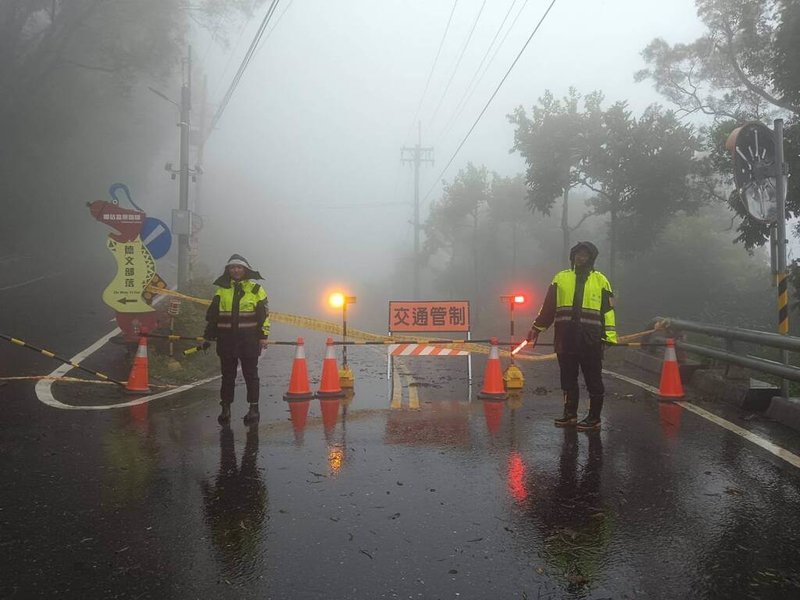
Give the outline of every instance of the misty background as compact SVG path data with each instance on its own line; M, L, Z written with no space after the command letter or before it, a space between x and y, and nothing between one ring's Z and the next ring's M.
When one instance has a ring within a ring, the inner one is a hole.
M23 262L33 277L58 269L107 268L111 279L115 265L103 246L109 231L90 217L85 202L106 198L111 183L124 182L146 214L169 222L178 202L178 183L163 166L178 163L178 109L149 88L177 101L189 72L186 58L191 45L192 125L208 134L204 145L192 145L191 167L202 162L202 173L189 189L190 207L203 218L191 275L202 280L214 279L231 253L242 253L264 276L272 310L338 320L325 305L327 292L337 288L359 298L349 317L353 327L385 331L389 301L413 297L414 167L401 162L401 147L432 146L435 162L420 168L421 296L425 299L469 299L477 335L505 335L508 315L498 296L523 290L533 298L516 314L519 332L529 325L555 271L567 267L561 217L565 189L569 198L570 241L591 240L601 249L597 268L613 276L622 333L639 331L657 314L768 329L775 327L775 304L763 229L737 209L730 165L722 145L737 120L787 118L787 162L797 162L798 78L782 55L797 56L800 19L796 5L779 0L744 3L734 0L560 0L554 3L523 53L519 53L550 5L550 0L438 0L434 2L281 0L213 131L208 128L273 0L4 1L0 8L0 124L5 142L0 149L0 189L5 215L0 228L0 260ZM745 94L720 64L697 68L702 109L696 109L663 78L671 65L678 71L703 49L694 41L730 31L744 54L748 43L770 53L742 67L779 105L760 98L725 104L725 93ZM175 245L157 264L160 275L175 285ZM507 72L508 76L464 143L459 147ZM800 200L792 187L787 206L793 216ZM677 141L672 163L661 158ZM640 155L655 159L623 168Z

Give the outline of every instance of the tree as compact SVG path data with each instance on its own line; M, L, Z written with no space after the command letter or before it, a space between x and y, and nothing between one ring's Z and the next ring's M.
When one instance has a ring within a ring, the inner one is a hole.
M703 114L713 121L704 130L706 149L710 154L714 170L708 172L705 186L710 195L725 200L741 219L737 239L749 249L765 244L770 236L768 227L750 218L739 195L732 187L732 171L729 154L724 148L725 139L734 128L749 120L767 120L777 115L789 118L785 132L786 158L791 172L800 173L800 65L797 60L800 50L800 4L790 0L696 0L698 14L707 27L705 33L692 43L670 45L663 39L652 40L642 54L649 67L636 73L637 80L652 79L656 89L676 105L678 116ZM800 178L789 178L787 201L787 216L800 215Z
M672 216L681 211L693 211L700 201L692 177L700 170L700 162L695 158L699 145L691 126L680 123L674 114L657 106L648 107L639 119L632 118L625 103L619 102L604 111L598 111L591 119L600 124L592 129L594 136L589 144L583 183L598 195L591 201L596 215L609 214L610 277L614 280L617 256L640 252L651 247Z
M581 183L586 162L589 123L588 115L598 109L604 97L597 91L584 98L584 112L579 112L581 97L574 88L570 88L568 95L561 100L556 100L550 91L546 92L533 107L530 119L522 106L517 107L512 115L508 116L509 121L517 126L514 137L514 144L511 151L518 151L527 161L526 179L528 188L528 205L531 211L549 215L557 197L562 197L562 217L561 222L564 257L568 252L570 245L570 233L575 229L590 215L585 214L578 225L570 226L568 217L569 191Z
M497 227L503 225L508 225L511 230L511 261L510 274L512 281L516 280L517 273L520 226L524 224L529 214L525 207L526 189L524 176L520 174L512 177L502 177L496 173L493 173L488 201L490 223L493 227L492 241L498 242Z
M475 167L470 161L465 169L461 169L450 184L445 183L442 198L431 206L429 217L424 227L426 235L425 248L425 255L429 257L444 249L449 255L448 264L452 268L459 256L458 249L461 244L471 249L473 290L475 299L479 296L478 246L477 241L480 210L487 204L489 190L488 171L485 166ZM464 236L465 229L470 226L471 219L471 235Z
M703 113L717 119L722 118L739 119L743 116L760 119L778 109L798 114L800 106L795 100L798 92L796 74L784 71L793 60L799 43L796 37L798 8L786 0L696 0L698 14L708 30L693 43L670 45L662 39L653 40L642 53L650 67L636 73L637 80L652 79L657 90L677 105L679 114Z
M82 209L84 203L123 175L128 183L140 182L139 191L144 188L151 162L160 146L174 139L174 109L145 90L148 83L168 83L179 67L190 12L200 23L212 21L220 11L240 10L244 0L207 0L190 9L180 0L142 0L135 2L100 0L4 0L0 5L0 131L0 194L7 210L0 225L0 243L5 249L24 248L29 252L69 240L76 244L87 237L74 234L88 221ZM41 235L44 227L51 235Z
M528 119L523 108L518 108L511 119L517 124L514 149L519 151L528 162L527 180L530 208L548 215L557 195L564 193L565 207L561 215L565 257L569 248L569 233L592 215L609 215L610 275L613 281L617 255L640 251L653 244L657 235L675 212L693 208L698 201L692 176L700 170L694 155L700 147L691 126L680 123L674 113L653 105L638 119L633 118L625 102L618 102L607 109L602 108L602 95L596 92L587 97L584 112L577 112L577 95L573 89L563 103L554 102L548 93L533 110L533 119ZM570 226L566 219L567 191L580 185L596 194L589 201L590 208L576 225Z
M730 235L726 227L725 209L719 203L703 207L696 215L677 216L666 227L653 247L649 250L627 258L621 265L616 285L625 289L618 315L626 329L636 331L645 328L655 316L668 316L713 323L736 323L743 327L758 329L768 329L774 321L775 302L769 285L769 269L765 253L759 250L751 256L742 252L730 243Z

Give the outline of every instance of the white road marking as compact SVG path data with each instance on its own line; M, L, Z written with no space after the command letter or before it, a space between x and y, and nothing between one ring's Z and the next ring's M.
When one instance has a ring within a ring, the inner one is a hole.
M674 401L674 403L738 435L787 462L795 467L800 468L800 457L793 453L733 423L699 407L683 401ZM641 388L657 396L659 395L659 389L626 376L604 369L602 372Z
M48 274L28 280L23 282L10 285L4 287L0 287L0 291L5 291L14 289L22 287L48 278L53 276L55 274Z
M77 406L65 404L55 399L51 390L53 380L40 380L35 387L35 392L39 400L50 407L65 410L84 410L88 411L107 410L140 405L194 388L219 378L219 376L215 376L155 394L140 397L121 403L107 405L89 406ZM93 344L71 358L72 362L79 363L92 354L108 342L108 340L121 332L119 328L115 329L99 339ZM71 365L63 364L47 376L49 377L61 377L72 369Z

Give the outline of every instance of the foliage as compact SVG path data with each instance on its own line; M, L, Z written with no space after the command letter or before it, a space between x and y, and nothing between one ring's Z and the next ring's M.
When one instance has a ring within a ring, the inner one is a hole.
M800 106L794 100L797 95L797 72L780 70L795 62L798 41L796 37L798 9L794 3L783 0L696 0L699 16L707 28L703 35L692 43L670 45L662 39L653 40L642 53L650 67L637 73L637 80L652 79L657 90L677 105L679 114L703 113L717 119L765 118L778 109L798 114Z
M463 229L468 226L468 218L477 219L479 209L487 203L489 186L487 167L476 167L469 162L465 168L460 170L451 183L445 183L442 198L432 203L429 216L424 226L426 237L424 252L425 256L429 257L442 250L448 249L452 255L456 255L456 247Z
M619 305L618 319L622 321L624 330L642 329L656 316L668 316L719 324L728 324L770 331L775 321L775 291L770 286L770 273L768 259L762 250L747 256L730 243L730 231L724 211L719 205L707 206L697 215L676 216L666 227L655 246L649 251L622 262L616 285Z
M642 53L648 67L638 72L635 78L652 80L656 89L677 106L678 117L702 113L713 120L703 131L713 167L708 172L704 186L713 196L725 200L741 220L736 240L750 250L767 242L769 235L767 226L749 218L737 191L732 190L732 167L729 153L724 148L725 139L735 127L751 120L763 121L780 116L788 118L785 134L785 153L790 172L800 173L800 66L797 59L800 48L800 4L789 0L696 0L699 16L706 26L704 34L692 43L671 45L662 39L653 40ZM800 215L800 180L790 177L787 198L787 217Z
M164 339L153 338L150 345L149 364L153 379L159 383L174 384L182 384L218 374L219 364L213 345L205 352L201 351L187 356L182 355L184 350L197 346L196 342L180 341L174 343L173 357L169 357L169 343ZM184 300L181 304L179 314L174 320L174 334L192 337L204 335L206 306ZM195 280L191 281L187 287L186 293L191 296L210 299L214 293L214 288L209 280ZM155 333L170 334L169 328L161 328Z
M162 87L174 98L179 85L171 80L179 71L189 16L201 22L212 20L218 12L235 10L244 0L208 0L193 8L178 0L142 0L135 2L103 0L3 0L0 6L0 98L0 131L4 132L0 153L0 195L7 210L0 226L0 250L31 253L86 240L79 232L91 226L83 207L115 181L124 180L140 200L146 190L147 174L159 147L177 139L174 108L148 91L148 84ZM42 228L52 234L43 237Z
M549 215L556 198L563 194L566 213L567 190L581 185L596 194L589 203L592 209L582 217L608 214L610 218L610 252L612 277L616 255L640 251L650 246L670 215L681 210L694 210L699 199L699 188L693 184L693 176L700 171L701 162L695 158L699 145L691 126L681 123L673 112L651 105L639 119L633 118L625 102L617 102L607 109L602 108L602 95L595 91L585 99L583 112L578 111L579 96L573 88L563 101L554 101L551 93L546 93L533 108L531 119L520 106L509 118L516 125L514 150L520 151L528 164L527 177L530 209ZM563 219L565 246L571 226Z
M598 110L603 98L599 92L592 93L583 101L584 112L579 112L581 97L574 88L570 88L568 95L557 101L548 89L538 103L533 106L529 118L522 106L517 107L508 120L516 126L512 151L517 151L525 157L527 164L526 179L528 187L528 206L532 210L549 216L556 198L580 183L580 173L584 171L586 161L589 124L589 116Z
M695 152L700 148L691 127L678 121L675 115L656 106L649 107L639 119L632 119L625 103L617 103L595 117L601 123L589 147L585 184L598 194L593 202L596 214L612 214L612 226L618 229L611 231L612 253L629 254L649 249L671 216L680 211L692 211L696 209L699 198L693 185L693 175L700 169Z

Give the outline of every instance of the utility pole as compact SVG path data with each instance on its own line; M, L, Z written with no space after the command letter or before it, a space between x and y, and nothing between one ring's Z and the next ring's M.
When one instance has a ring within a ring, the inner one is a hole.
M189 46L188 53L181 91L180 116L180 121L179 125L181 129L180 144L179 193L179 210L181 217L182 225L178 234L178 289L184 289L189 277L189 235L192 221L189 217L188 191L189 185L189 146L191 123L190 115L191 109L191 46Z
M191 141L196 148L196 161L195 168L189 171L195 184L194 207L189 240L189 248L190 252L189 263L190 273L196 268L199 252L199 234L203 227L203 215L202 177L204 173L202 168L204 157L204 147L207 134L206 130L207 110L207 75L204 75L201 91L199 118L199 127L193 131Z
M420 288L419 281L420 259L420 250L419 246L420 238L420 209L419 186L419 172L420 164L424 162L434 163L433 154L433 147L421 147L421 123L418 121L418 143L413 147L403 147L401 150L401 163L413 163L415 170L415 192L414 225L414 300L419 299Z

